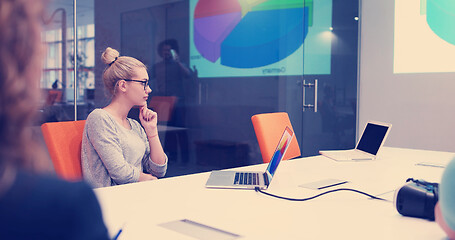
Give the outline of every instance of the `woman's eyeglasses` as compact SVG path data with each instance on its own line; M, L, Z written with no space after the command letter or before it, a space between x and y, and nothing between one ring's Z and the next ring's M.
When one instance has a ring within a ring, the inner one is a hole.
M149 80L143 80L145 81L139 80L123 79L124 81L137 82L142 83L144 87L144 89L145 91L148 85Z

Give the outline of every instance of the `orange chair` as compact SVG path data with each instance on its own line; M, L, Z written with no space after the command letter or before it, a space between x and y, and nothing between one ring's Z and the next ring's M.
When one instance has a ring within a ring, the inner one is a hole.
M268 163L271 159L280 138L286 126L293 130L288 114L285 112L278 112L276 113L269 113L259 114L255 115L251 118L255 132L257 138L264 163ZM288 149L284 156L283 160L287 160L293 158L301 156L300 149L298 143L294 133L294 136Z
M77 181L82 179L81 160L81 149L82 137L85 124L85 120L78 121L56 122L46 123L42 124L41 128L43 135L46 144L55 169L58 176L66 180L73 181Z
M48 94L46 98L46 103L45 101L46 106L51 106L55 104L56 102L60 102L62 98L62 91L56 90L49 90Z
M150 101L149 105L148 106L154 110L158 115L158 122L162 123L167 122L171 120L175 104L176 104L177 98L176 96L153 96Z

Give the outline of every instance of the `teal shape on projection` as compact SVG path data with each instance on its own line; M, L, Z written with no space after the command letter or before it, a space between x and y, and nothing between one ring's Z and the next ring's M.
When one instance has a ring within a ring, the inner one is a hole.
M441 38L447 42L451 44L455 45L455 0L426 0L426 16L427 22L432 31Z

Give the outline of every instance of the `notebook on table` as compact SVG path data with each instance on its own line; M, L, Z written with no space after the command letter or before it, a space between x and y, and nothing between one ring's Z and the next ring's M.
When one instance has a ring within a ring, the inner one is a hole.
M350 161L373 160L376 158L377 154L384 143L390 131L392 125L387 123L382 123L373 121L369 121L366 125L361 137L356 145L355 149L343 150L323 150L319 151L320 154L335 160L340 161Z
M283 158L291 142L294 132L287 126L278 142L275 152L272 157L265 172L256 172L234 171L212 171L206 183L206 187L211 188L224 188L247 189L253 189L256 187L263 189L267 189L274 175L279 164Z

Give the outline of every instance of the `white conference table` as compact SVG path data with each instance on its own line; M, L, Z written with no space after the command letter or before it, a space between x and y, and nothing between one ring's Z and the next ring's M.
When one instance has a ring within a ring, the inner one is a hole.
M101 204L105 222L112 236L123 227L120 239L195 239L189 236L164 228L160 224L183 219L188 219L212 227L240 235L240 239L416 239L445 239L445 234L436 223L422 219L401 216L390 201L373 200L364 195L347 191L334 192L306 202L294 202L270 197L252 190L214 189L204 188L210 172L105 188L101 188L94 190ZM404 185L407 178L422 179L433 182L439 182L444 168L417 165L423 161L444 165L455 157L454 153L383 147L377 159L372 161L354 162L337 162L322 156L318 156L282 161L267 192L284 196L298 198L305 198L327 190L339 188L352 188L392 200L394 190ZM349 183L321 190L313 190L301 187L299 185L328 178L335 178L349 181ZM239 169L264 171L267 165L260 164Z

